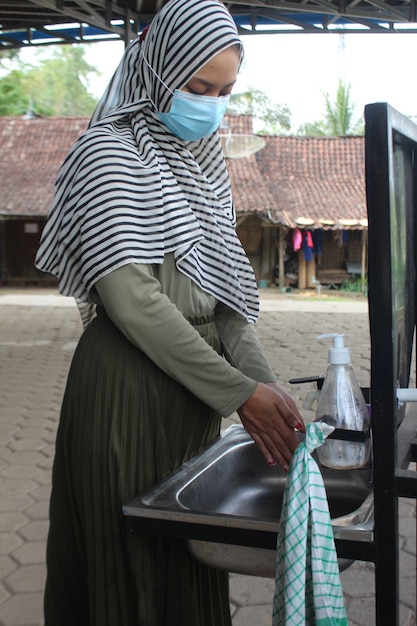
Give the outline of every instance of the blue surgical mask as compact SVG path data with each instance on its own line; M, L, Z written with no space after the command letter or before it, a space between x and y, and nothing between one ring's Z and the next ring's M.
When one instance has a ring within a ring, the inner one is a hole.
M226 111L230 95L215 97L194 94L176 89L173 94L170 111L166 113L161 112L157 112L160 119L169 130L180 139L187 141L196 141L216 131Z

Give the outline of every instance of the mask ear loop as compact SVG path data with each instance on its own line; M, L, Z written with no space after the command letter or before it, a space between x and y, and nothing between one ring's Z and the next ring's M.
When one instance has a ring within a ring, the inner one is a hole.
M142 57L142 58L146 65L165 88L173 95L174 92L170 89L162 79L156 72L149 63L146 58L144 54L142 46L141 47L140 53ZM146 86L144 86L147 95L149 99L153 105L156 111L158 111L158 109L155 103L148 92Z

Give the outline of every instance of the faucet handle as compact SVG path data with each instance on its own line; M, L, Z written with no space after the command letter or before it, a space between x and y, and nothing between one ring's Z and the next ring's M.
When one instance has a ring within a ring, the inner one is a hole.
M401 402L417 402L417 389L413 388L397 388L396 393L397 399Z
M300 384L312 382L316 382L318 389L321 389L322 386L326 375L324 374L318 374L320 375L305 376L305 377L289 379L288 383L293 384Z

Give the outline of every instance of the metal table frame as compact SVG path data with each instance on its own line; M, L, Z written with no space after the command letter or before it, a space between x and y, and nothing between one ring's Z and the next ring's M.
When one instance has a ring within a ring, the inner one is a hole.
M408 409L397 400L397 387L417 386L410 378L416 320L417 172L417 126L385 103L375 103L365 107L365 150L366 186L369 228L368 232L369 250L368 268L371 353L371 392L373 447L374 515L374 540L370 547L370 560L375 563L375 591L376 625L381 626L399 626L399 544L398 497L417 499L417 472L408 469L409 463L417 460L417 442L416 438L417 410Z

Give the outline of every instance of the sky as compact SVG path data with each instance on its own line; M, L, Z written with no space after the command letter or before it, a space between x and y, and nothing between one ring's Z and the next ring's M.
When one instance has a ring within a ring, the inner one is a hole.
M348 34L341 36L333 34L272 35L245 37L245 45L247 62L240 78L243 86L249 85L266 91L274 101L288 104L293 116L293 128L297 128L300 124L318 119L324 112L324 92L329 93L331 97L335 97L339 79L351 85L351 97L356 106L358 116L363 115L364 104L380 101L387 102L406 115L417 115L417 85L413 68L417 57L417 34Z
M417 34L401 33L379 34L347 34L343 36L334 33L318 34L299 34L249 35L242 38L245 50L245 60L233 92L240 93L251 87L265 92L273 102L288 105L292 115L292 131L296 131L301 124L318 120L324 112L324 92L330 93L331 99L335 97L339 78L351 86L351 97L356 106L357 117L362 116L365 104L379 101L386 102L407 116L417 116L417 83L414 70L417 57ZM101 96L123 53L123 42L96 43L86 46L86 59L101 71L101 78L91 78L89 89L95 96ZM31 50L24 50L27 55L31 55Z

